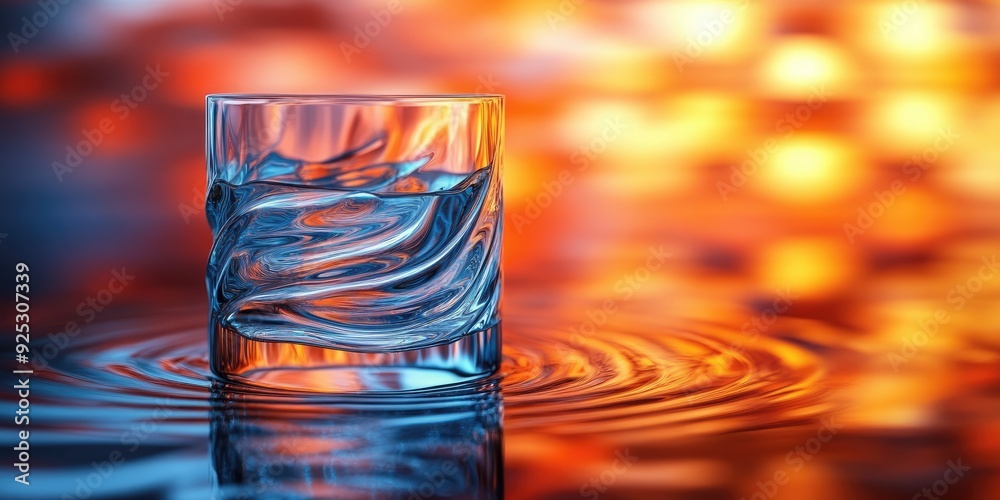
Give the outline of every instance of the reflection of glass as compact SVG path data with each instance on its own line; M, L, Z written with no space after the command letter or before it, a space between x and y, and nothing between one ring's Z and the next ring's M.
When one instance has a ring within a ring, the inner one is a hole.
M421 389L483 377L496 371L499 360L500 253L502 197L503 97L482 95L428 96L281 96L213 95L208 98L208 190L206 210L214 237L207 275L213 322L210 335L212 369L223 378L264 386L331 392Z
M433 394L372 400L343 400L324 404L302 400L280 400L233 392L218 384L213 388L211 426L212 459L215 472L217 497L226 499L249 498L393 498L408 499L449 498L490 499L503 497L501 412L502 402L495 380L462 394Z

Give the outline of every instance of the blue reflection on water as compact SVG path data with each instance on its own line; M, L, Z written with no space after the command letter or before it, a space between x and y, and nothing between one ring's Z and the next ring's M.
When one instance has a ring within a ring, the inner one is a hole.
M365 396L329 396L272 392L211 381L204 343L204 325L196 315L179 314L177 319L161 321L110 321L75 339L44 366L37 366L31 382L31 486L0 480L0 498L39 499L360 498L502 498L502 404L498 381L493 379L432 390ZM6 398L1 403L11 415L17 402ZM1 444L13 446L11 431Z
M458 391L407 397L358 399L338 404L318 404L305 399L296 404L283 404L259 395L230 391L220 384L213 386L211 406L211 454L219 499L263 498L399 498L403 499L456 498L484 499L502 497L503 475L501 416L502 401L495 380L481 386L468 386Z

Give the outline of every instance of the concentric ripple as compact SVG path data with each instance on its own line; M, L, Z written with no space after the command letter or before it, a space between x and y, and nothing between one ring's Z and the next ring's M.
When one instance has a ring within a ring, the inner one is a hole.
M817 382L823 372L815 357L806 351L780 341L761 338L749 346L738 348L737 334L718 325L700 324L695 328L642 334L623 330L597 338L571 338L544 326L514 319L505 331L504 362L500 375L506 429L545 428L552 432L573 433L661 428L674 432L682 425L689 432L714 432L799 422L824 411L822 393ZM213 383L208 365L203 314L176 313L160 320L147 319L107 323L99 330L77 340L39 375L46 380L45 394L58 394L59 406L91 407L108 404L130 407L154 407L166 400L180 409L170 417L192 423L203 422ZM429 393L387 394L380 396L322 398L262 392L258 389L224 387L276 402L360 404L428 404L483 391L483 384L464 384ZM108 421L107 412L94 412L93 420L110 429L122 424ZM90 420L85 411L77 415L77 422Z
M733 430L749 426L791 424L824 411L823 393L818 383L823 371L817 359L806 351L778 341L760 338L750 347L740 347L738 336L717 325L701 324L694 330L662 330L654 334L625 331L604 332L604 336L583 338L530 332L530 327L505 345L504 391L507 429L545 426L549 432L579 433L661 427L674 434L682 424L688 433L701 429L709 433Z

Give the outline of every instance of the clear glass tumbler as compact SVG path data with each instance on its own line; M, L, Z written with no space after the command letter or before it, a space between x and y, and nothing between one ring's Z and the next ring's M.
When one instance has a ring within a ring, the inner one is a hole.
M503 135L503 96L494 95L394 96L337 95L218 95L207 97L207 215L214 239L206 275L211 308L210 347L211 369L223 379L275 388L321 392L392 391L424 389L485 377L496 371L500 358L500 325Z

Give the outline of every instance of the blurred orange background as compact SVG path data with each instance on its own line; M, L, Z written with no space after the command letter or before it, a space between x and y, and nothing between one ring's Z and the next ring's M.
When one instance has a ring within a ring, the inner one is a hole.
M975 471L953 498L990 498L1000 492L1000 333L1000 274L995 264L1000 245L1000 3L993 1L573 1L451 2L418 0L340 2L94 0L63 5L29 38L24 25L42 10L36 2L8 2L3 8L9 43L0 62L0 90L8 181L2 184L4 258L34 258L49 299L37 306L53 324L73 317L77 301L105 285L109 270L125 267L137 276L134 288L113 306L120 312L204 302L204 265L211 239L204 217L204 95L210 93L501 93L506 95L505 234L505 322L542 323L557 335L595 337L702 322L803 346L818 357L826 396L799 416L819 416L834 407L849 436L777 493L778 498L908 498L939 476L949 459L964 456ZM749 498L799 437L815 434L816 424L781 433L759 420L756 433L667 444L603 495L608 498L646 498L635 491ZM512 498L556 496L546 477L570 477L568 492L610 464L619 443L593 438L577 463L565 463L581 442L559 438L520 439L516 426L507 437L507 494ZM874 479L865 470L874 466L897 471ZM86 156L77 146L99 136ZM611 299L615 311L596 314Z

